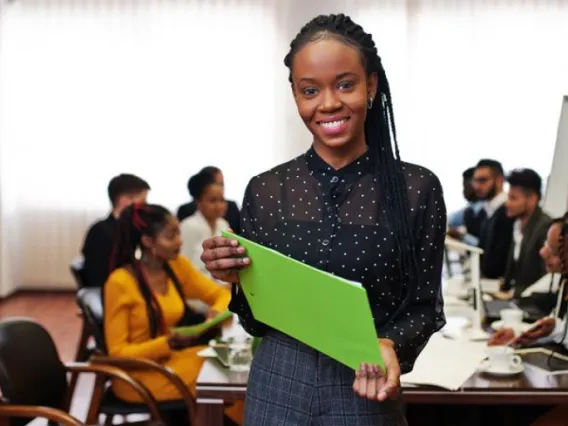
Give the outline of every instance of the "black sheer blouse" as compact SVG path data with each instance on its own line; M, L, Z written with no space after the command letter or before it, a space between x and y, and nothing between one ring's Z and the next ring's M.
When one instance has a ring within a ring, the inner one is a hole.
M403 373L411 370L417 356L431 335L445 324L441 291L441 277L446 221L446 213L442 190L439 180L432 172L420 166L404 163L410 208L410 216L415 236L416 254L419 267L418 286L411 288L401 278L398 250L393 233L381 208L376 179L372 172L372 163L367 154L339 170L334 170L321 159L312 148L304 155L253 178L247 186L242 209L242 236L310 265L348 279L359 282L366 288L379 338L393 339ZM230 309L239 316L243 326L251 335L262 336L269 329L266 325L255 320L243 293L234 285ZM347 322L350 312L338 312Z

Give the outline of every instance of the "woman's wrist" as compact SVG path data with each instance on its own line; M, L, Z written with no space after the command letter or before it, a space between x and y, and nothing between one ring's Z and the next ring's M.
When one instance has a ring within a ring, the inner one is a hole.
M379 341L380 344L388 346L393 349L395 348L395 344L393 340L386 338L380 338Z

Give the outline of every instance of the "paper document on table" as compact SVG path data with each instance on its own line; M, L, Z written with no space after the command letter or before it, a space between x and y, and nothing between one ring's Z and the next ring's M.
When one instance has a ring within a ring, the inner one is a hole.
M486 342L474 342L448 339L439 334L434 334L416 361L413 371L401 376L401 384L428 385L436 386L454 391L459 389L468 378L472 376L485 356Z
M499 279L492 279L482 278L481 280L480 278L480 283L482 292L491 293L496 293L500 291L501 284L501 280Z

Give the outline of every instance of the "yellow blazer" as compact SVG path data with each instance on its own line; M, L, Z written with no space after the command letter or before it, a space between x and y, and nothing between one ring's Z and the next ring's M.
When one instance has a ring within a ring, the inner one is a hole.
M151 338L146 304L139 290L136 278L125 268L119 268L110 275L105 285L104 294L104 326L107 349L110 356L147 358L170 368L182 378L192 392L203 361L196 353L204 347L192 347L179 351L172 351L167 342L167 336ZM178 279L186 299L200 299L220 313L226 310L230 300L230 292L201 274L185 257L181 256L170 262L170 266ZM168 328L176 325L182 317L184 310L184 302L179 296L173 283L169 279L166 294L156 294L156 298L161 307ZM181 397L175 387L163 377L152 372L137 371L130 374L147 386L157 400L173 400ZM140 401L139 397L131 389L118 381L112 387L118 397L128 401Z

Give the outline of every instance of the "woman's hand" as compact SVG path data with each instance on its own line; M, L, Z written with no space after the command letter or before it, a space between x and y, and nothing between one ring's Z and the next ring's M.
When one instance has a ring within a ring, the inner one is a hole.
M214 278L227 282L238 283L238 271L242 269L250 264L250 259L245 256L246 250L236 242L238 241L223 237L216 237L205 240L203 244L203 251L201 258L206 268Z
M382 402L388 399L396 399L400 391L400 368L397 356L394 350L394 342L389 339L379 339L379 345L385 365L384 373L378 365L362 364L360 370L357 371L353 386L354 391L361 397Z
M535 326L529 330L521 334L515 341L515 345L528 345L536 342L538 339L549 336L555 328L556 322L555 318L546 318L539 320Z
M211 309L207 312L206 319L207 320L209 320L214 318L220 314L220 313L212 309Z
M501 346L511 344L513 343L515 336L515 331L511 328L503 328L496 331L490 338L488 342L488 346Z
M173 350L180 350L195 345L199 337L198 335L192 336L185 336L175 333L171 333L167 339L169 347Z

